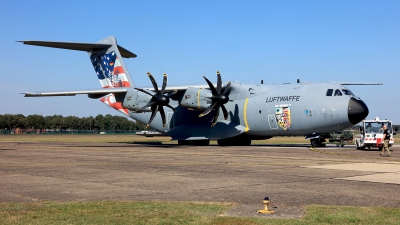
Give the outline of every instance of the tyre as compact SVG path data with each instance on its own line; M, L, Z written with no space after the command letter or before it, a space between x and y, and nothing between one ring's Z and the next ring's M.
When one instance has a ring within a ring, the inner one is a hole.
M202 146L209 146L210 141L208 140L199 140L197 141L193 141L193 145Z
M319 139L311 139L310 142L312 147L318 147L320 143L319 144Z
M178 140L178 145L188 145L187 141L183 140Z

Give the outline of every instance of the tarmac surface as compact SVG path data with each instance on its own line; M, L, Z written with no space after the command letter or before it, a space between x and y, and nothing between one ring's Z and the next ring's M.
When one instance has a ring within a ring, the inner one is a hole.
M240 147L158 145L122 143L40 143L18 142L0 142L0 202L74 201L110 200L133 201L188 201L211 202L233 202L237 205L230 211L225 213L226 216L249 216L278 218L300 218L304 212L304 206L312 204L324 205L400 207L400 145L391 147L393 157L380 157L378 149L364 150L356 150L354 146L337 147L333 145L323 148L312 149L307 145L260 145ZM267 195L271 201L271 208L276 212L271 215L257 214L256 211L263 208L262 201Z

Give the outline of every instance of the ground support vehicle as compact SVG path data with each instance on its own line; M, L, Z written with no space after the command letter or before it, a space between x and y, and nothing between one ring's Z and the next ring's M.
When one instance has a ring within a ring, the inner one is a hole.
M360 134L357 134L355 140L356 148L359 149L363 150L367 147L369 149L373 147L377 147L381 150L383 147L383 125L387 125L390 135L389 147L391 147L394 143L394 139L393 135L397 133L393 132L392 123L390 120L380 120L378 117L374 120L366 120L362 121Z
M345 131L340 131L332 133L330 133L329 142L332 143L336 142L336 146L338 146L345 147L343 146L347 143L352 143L353 141L353 131L347 130L343 130Z

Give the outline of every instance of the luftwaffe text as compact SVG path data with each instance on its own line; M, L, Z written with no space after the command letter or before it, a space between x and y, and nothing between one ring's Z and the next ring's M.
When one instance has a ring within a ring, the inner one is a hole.
M276 102L291 101L300 101L300 96L279 96L277 97L269 97L266 99L266 103L272 102Z

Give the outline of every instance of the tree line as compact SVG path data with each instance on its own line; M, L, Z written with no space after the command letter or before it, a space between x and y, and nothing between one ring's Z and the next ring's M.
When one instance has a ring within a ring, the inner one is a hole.
M25 116L21 114L7 114L1 115L0 113L0 130L4 130L13 131L17 129L32 130L52 130L56 131L71 130L86 130L93 131L116 130L114 131L123 130L145 130L145 125L139 122L132 121L125 117L119 116L113 116L109 114L104 116L99 114L95 117L90 116L81 118L74 116L70 116L64 117L61 115L46 116L38 115L37 114Z

